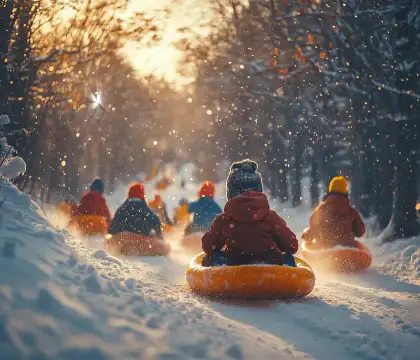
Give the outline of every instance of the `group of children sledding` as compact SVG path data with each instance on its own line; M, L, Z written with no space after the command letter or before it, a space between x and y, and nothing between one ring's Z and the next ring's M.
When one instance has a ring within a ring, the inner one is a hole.
M227 202L223 212L215 200L215 185L210 182L204 182L201 187L198 201L188 204L186 200L181 200L180 205L175 211L173 225L187 224L184 234L202 233L202 248L206 255L203 260L203 266L234 265L261 263L295 266L294 255L298 249L298 241L295 234L287 227L286 223L275 211L271 210L266 195L263 191L261 174L257 172L257 163L250 160L244 160L232 164L226 183ZM127 199L118 209L112 219L104 196L104 183L97 178L92 184L89 192L83 196L79 205L72 215L98 215L103 217L109 222L109 234L128 232L162 238L162 223L172 225L161 197L155 197L154 201L147 203L143 184L136 182L130 186ZM347 180L341 176L333 179L330 184L328 193L312 214L309 228L305 230L302 237L305 242L306 248L315 250L331 248L337 246L356 247L355 238L364 235L365 228L359 213L351 206L348 197ZM190 214L194 214L193 221L189 223Z

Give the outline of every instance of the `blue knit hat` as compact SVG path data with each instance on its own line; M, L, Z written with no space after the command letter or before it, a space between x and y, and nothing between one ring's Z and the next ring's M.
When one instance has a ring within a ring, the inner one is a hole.
M99 193L102 194L104 193L104 182L100 179L98 178L94 180L91 185L90 188L91 191L94 191Z
M227 198L230 199L234 198L236 196L246 192L251 191L263 192L263 190L261 174L257 172L258 164L251 160L247 159L239 162L235 162L231 165L230 172L227 178L226 184L227 188Z

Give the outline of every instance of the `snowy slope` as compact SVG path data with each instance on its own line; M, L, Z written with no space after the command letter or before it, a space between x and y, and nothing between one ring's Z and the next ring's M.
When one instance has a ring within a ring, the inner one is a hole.
M0 247L1 251L0 294L0 359L7 359L182 359L206 358L211 359L241 359L244 353L253 358L262 355L268 359L273 359L279 354L289 357L300 354L287 344L281 346L277 341L268 341L268 347L256 340L252 334L235 330L237 326L221 318L188 292L184 286L174 286L167 283L154 268L144 263L132 265L110 257L102 250L92 252L65 231L59 231L48 224L37 205L11 185L2 182L0 189L0 197L6 198L1 210Z
M227 318L243 325L252 331L261 330L266 334L293 344L310 356L323 359L352 359L356 358L401 359L417 359L416 343L419 339L420 321L416 308L420 306L420 288L417 283L419 279L418 268L407 255L406 245L413 246L403 241L391 250L389 245L374 247L372 239L362 239L372 248L375 258L376 266L363 274L345 276L317 273L317 283L313 295L301 302L277 302L267 301L255 303L236 301L218 303L201 300L215 311ZM307 225L311 211L309 204L305 201L299 209L292 209L288 206L271 201L272 207L278 211L296 233L301 233ZM179 263L185 265L188 260L179 250L170 256L172 261L154 264L161 273L165 274L168 281L174 284L184 284L184 267L179 274L170 264ZM165 192L169 210L176 206L177 201L172 201L179 198L176 183L173 188ZM190 184L184 194L190 199L194 198L198 185ZM217 185L218 202L224 204L224 183ZM309 192L309 184L306 180L304 184L304 194ZM408 268L404 276L400 268ZM411 283L404 281L408 278L412 279ZM392 266L395 271L388 271Z
M420 285L420 237L416 237L414 238L406 239L383 245L380 249L380 257L382 261L382 266L381 270L385 273L393 276L401 280Z
M361 275L343 276L318 273L314 292L303 300L273 301L216 301L191 294L185 284L185 265L190 257L177 248L169 258L137 259L122 262L107 255L98 244L89 248L84 245L83 240L73 238L67 231L54 228L47 222L36 205L10 185L0 186L0 199L6 196L0 215L0 246L2 271L0 277L0 358L7 353L5 358L58 359L272 359L419 359L418 345L420 338L420 288L413 260L417 251L407 250L411 246L416 246L418 239L397 245L372 248L376 255L374 268ZM282 209L279 204L273 204L295 232L301 232L307 224L310 213L305 204L300 210ZM176 184L164 193L171 210L181 196L181 188ZM114 209L123 201L128 186L123 186L109 198ZM184 192L190 200L196 196L197 186L191 183ZM178 231L168 239L174 245L182 233ZM218 195L223 196L223 184L218 187ZM402 263L407 266L403 270L397 267Z

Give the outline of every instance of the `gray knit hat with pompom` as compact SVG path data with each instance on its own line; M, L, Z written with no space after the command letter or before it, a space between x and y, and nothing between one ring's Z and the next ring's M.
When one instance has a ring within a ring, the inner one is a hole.
M227 178L226 184L227 188L227 197L229 200L240 194L251 191L263 192L263 190L261 174L257 172L258 164L251 160L247 159L239 162L235 162L231 165L230 172Z

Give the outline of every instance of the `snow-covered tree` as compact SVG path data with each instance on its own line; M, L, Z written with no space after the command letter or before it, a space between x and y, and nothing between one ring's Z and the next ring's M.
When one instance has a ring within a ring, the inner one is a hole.
M5 126L10 124L10 118L6 115L0 115L0 177L5 178L10 180L24 174L26 170L26 165L22 158L14 156L12 155L15 153L15 149L7 143L6 134L1 130Z

